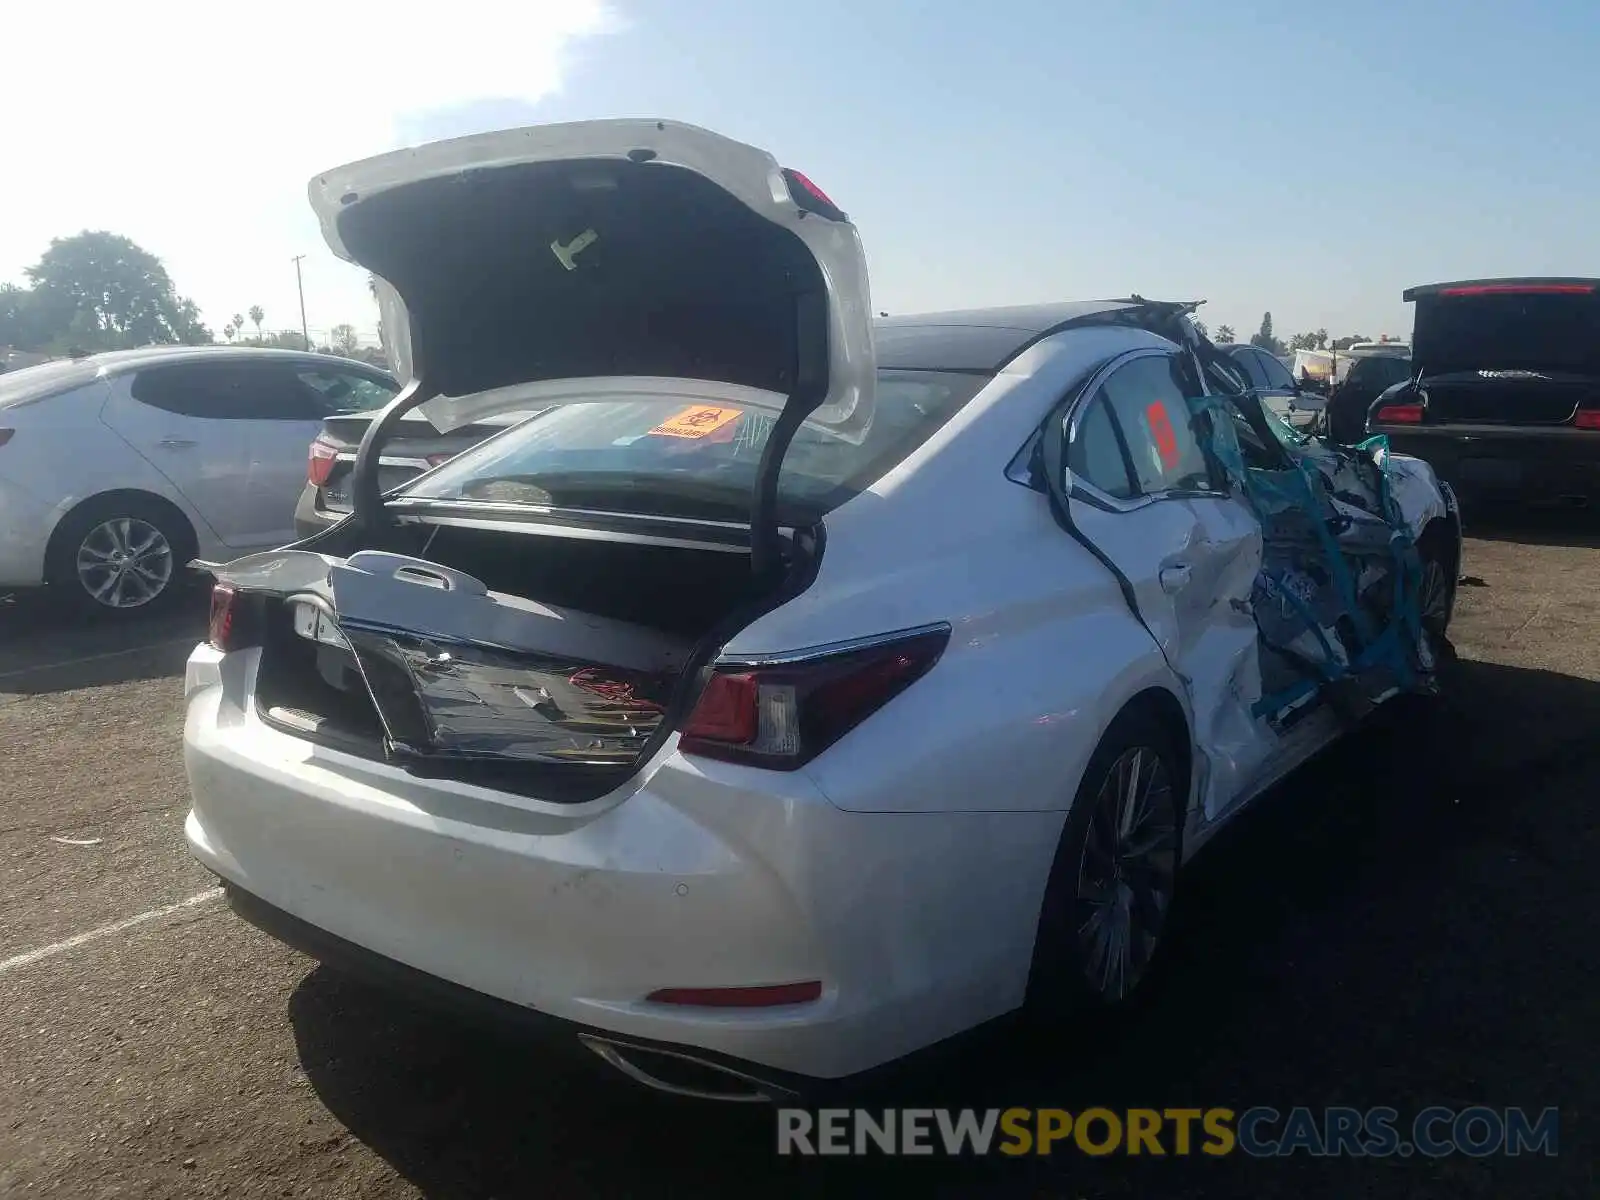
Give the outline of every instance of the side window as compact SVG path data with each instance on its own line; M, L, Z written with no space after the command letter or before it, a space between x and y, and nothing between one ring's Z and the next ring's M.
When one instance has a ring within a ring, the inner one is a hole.
M397 393L398 388L367 376L335 371L312 369L297 372L297 377L302 384L311 389L323 407L323 415L373 411L386 405Z
M1194 433L1183 388L1177 376L1175 358L1165 354L1151 354L1134 359L1109 376L1100 389L1126 443L1139 491L1149 494L1170 490L1204 490L1213 487L1209 465Z
M1251 387L1257 389L1266 389L1268 385L1254 348L1243 348L1233 352L1231 357L1245 374Z
M240 419L259 420L307 421L320 420L325 413L314 392L301 382L292 370L275 363L249 364L238 372L238 406Z
M322 414L311 392L290 373L274 364L235 363L227 364L203 362L159 367L140 372L133 381L131 391L135 400L175 415L205 419L230 420L318 420Z
M1106 400L1102 391L1092 398L1079 417L1076 431L1068 447L1067 464L1074 476L1080 477L1105 494L1118 499L1131 499L1136 493Z
M138 373L132 382L131 393L136 401L175 415L205 419L239 419L245 416L240 388L241 374L237 367L210 363L192 363L153 368Z
M1261 352L1259 356L1261 360L1261 365L1266 377L1267 387L1273 390L1294 391L1296 386L1290 372L1277 358L1266 352Z

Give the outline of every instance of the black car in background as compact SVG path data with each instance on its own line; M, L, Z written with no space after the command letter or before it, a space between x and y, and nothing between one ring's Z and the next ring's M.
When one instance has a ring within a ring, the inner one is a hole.
M1402 294L1415 307L1411 379L1384 392L1372 406L1366 431L1386 435L1393 450L1423 458L1466 502L1553 502L1587 505L1600 494L1600 280L1578 278L1476 279L1414 287Z
M1353 444L1365 438L1368 415L1374 402L1388 389L1408 381L1412 373L1412 359L1407 355L1377 354L1353 359L1345 379L1330 390L1326 411L1328 436L1331 440L1345 444Z
M296 507L295 528L298 538L308 537L347 517L352 510L351 479L357 451L367 427L379 415L378 411L363 411L328 416L309 448L306 483ZM442 433L415 409L401 418L399 430L385 443L379 462L379 488L387 493L490 436L531 417L532 412L506 414Z

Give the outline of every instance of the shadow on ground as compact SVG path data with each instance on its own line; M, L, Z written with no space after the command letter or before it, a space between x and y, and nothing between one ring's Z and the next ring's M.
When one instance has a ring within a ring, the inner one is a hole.
M951 1047L938 1071L901 1082L907 1101L979 1107L1389 1105L1410 1116L1427 1104L1562 1107L1561 1153L1556 1159L1420 1160L1087 1159L1070 1151L1028 1160L778 1160L771 1110L671 1101L504 1038L467 1029L319 967L294 993L289 1010L305 1069L326 1105L348 1128L430 1197L743 1193L880 1192L908 1181L923 1191L1040 1196L1386 1196L1593 1195L1593 1117L1600 1104L1600 1043L1594 1038L1600 937L1600 742L1600 685L1557 674L1473 662L1455 665L1448 703L1395 704L1373 725L1306 768L1218 840L1187 877L1181 935L1142 1009L1112 1025L1073 1021L1046 1045L1013 1029L979 1047Z
M1600 507L1578 508L1555 507L1529 508L1480 505L1463 510L1463 527L1469 537L1528 545L1566 546L1600 548Z
M179 602L158 613L92 618L52 598L47 591L19 594L0 602L0 695L37 695L181 675L187 655L204 636L208 601L205 588L187 588Z

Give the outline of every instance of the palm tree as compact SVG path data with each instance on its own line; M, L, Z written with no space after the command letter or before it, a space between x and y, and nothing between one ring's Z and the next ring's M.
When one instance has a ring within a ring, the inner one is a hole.
M230 322L223 327L223 333L226 339L230 342L234 339L237 326Z
M232 326L236 332L242 333L245 318L240 314L234 314L231 321Z
M254 305L249 309L248 316L257 329L257 339L260 340L262 335L262 327L264 319L264 309L259 305Z

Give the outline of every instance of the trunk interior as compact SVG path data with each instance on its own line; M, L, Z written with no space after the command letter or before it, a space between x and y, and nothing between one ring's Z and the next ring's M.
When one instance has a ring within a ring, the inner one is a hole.
M1538 425L1559 425L1570 421L1580 404L1600 402L1600 388L1592 383L1547 382L1511 379L1501 380L1473 379L1469 381L1431 381L1425 384L1428 397L1428 416L1430 423L1480 423Z
M626 781L668 732L685 699L684 679L705 640L753 617L776 590L753 580L748 552L661 546L447 526L406 525L393 532L383 550L415 561L419 577L431 566L464 574L488 589L440 589L399 578L356 571L367 555L355 555L331 575L341 647L296 629L296 597L260 597L262 656L255 694L259 713L281 729L363 756L397 761L421 776L443 776L562 802L593 800Z
M695 642L730 612L758 600L761 590L753 580L748 553L538 536L450 526L410 526L418 557L471 574L495 591L634 624Z

